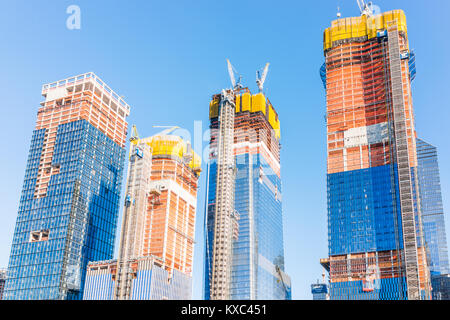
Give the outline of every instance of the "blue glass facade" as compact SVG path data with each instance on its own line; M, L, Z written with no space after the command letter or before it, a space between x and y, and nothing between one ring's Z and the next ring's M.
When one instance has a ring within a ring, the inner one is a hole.
M29 153L8 268L8 278L5 289L5 299L81 299L83 289L87 263L91 261L111 259L113 254L125 150L85 120L79 120L58 126L52 164L59 167L59 173L51 176L46 196L41 198L35 198L34 194L46 130L34 130ZM42 241L32 241L33 233L46 232L47 237Z
M395 261L403 248L402 224L397 182L397 169L392 164L364 169L336 173L327 175L328 195L328 214L329 256L338 256L371 253L374 258L363 258L360 263L353 261L350 266L350 260L346 260L345 274L366 272L372 266L383 273L381 279L377 279L373 290L365 290L363 280L357 281L342 281L330 283L330 299L335 300L405 300L407 296L406 281L401 269L397 267L382 267L384 259L384 264L395 265ZM332 262L332 272L339 272L339 267L334 267Z
M450 274L442 274L436 275L436 274L431 276L431 281L433 290L432 293L432 299L435 300L450 300Z
M233 261L231 273L231 291L230 298L234 300L247 300L251 299L266 300L291 299L290 279L284 272L284 259L283 236L281 192L281 180L274 172L263 157L259 154L251 155L247 153L236 156L235 197L235 209L239 215L239 237L233 241ZM207 206L208 219L206 229L205 294L205 299L209 299L209 282L212 253L212 241L214 234L214 211L217 167L214 161L210 164ZM278 268L283 275L284 282L280 280Z
M379 279L378 288L372 291L366 292L365 293L362 281L355 281L331 283L330 286L330 295L333 300L406 300L406 277L396 278Z
M423 228L424 237L428 251L428 259L431 275L447 274L450 273L448 255L447 243L441 190L439 169L437 153L437 148L422 140L417 139L418 173L418 177L420 192L420 198Z
M338 255L365 252L384 251L402 249L401 215L397 209L400 205L397 199L398 189L391 179L393 170L390 164L366 169L329 174L327 178L328 192L328 217L329 255Z

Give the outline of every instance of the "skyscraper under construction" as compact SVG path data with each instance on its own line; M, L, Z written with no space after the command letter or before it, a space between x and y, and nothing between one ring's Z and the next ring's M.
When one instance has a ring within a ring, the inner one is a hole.
M206 299L219 299L223 300L240 299L291 299L290 279L284 271L284 258L282 212L282 194L280 170L280 121L274 107L269 100L261 91L269 65L258 79L259 93L252 95L248 88L244 88L234 80L234 71L229 63L229 70L234 88L213 96L209 111L211 135L210 140L210 162L208 166L208 188L205 226L206 230L205 280L204 294Z
M409 47L405 12L397 10L375 15L371 6L359 0L362 16L335 20L324 33L324 52L326 61L321 71L326 89L327 112L326 117L327 123L328 171L327 180L328 202L328 228L329 258L320 261L330 271L330 299L406 299L413 300L430 298L430 283L423 238L417 170L416 140L411 89L411 81L415 74L414 59Z
M43 85L42 94L45 98L37 113L37 121L32 137L9 262L4 298L10 300L35 299L81 299L88 261L109 259L113 257L115 235L117 223L127 130L126 118L129 114L130 108L123 99L92 72Z
M88 267L85 290L83 300L136 300L191 299L192 291L192 273L198 180L201 170L201 159L181 137L169 134L178 128L174 127L148 138L139 139L135 127L133 127L134 133L131 140L128 175L119 256L117 260L91 262Z

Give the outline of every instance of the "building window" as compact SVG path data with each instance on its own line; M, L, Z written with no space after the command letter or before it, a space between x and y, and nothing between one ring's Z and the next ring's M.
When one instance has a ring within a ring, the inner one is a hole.
M46 230L36 231L31 232L30 235L30 242L48 241L49 239L49 232L50 232L47 228Z

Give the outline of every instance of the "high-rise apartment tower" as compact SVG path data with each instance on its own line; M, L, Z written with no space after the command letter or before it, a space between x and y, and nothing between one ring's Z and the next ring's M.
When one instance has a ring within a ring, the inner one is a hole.
M45 98L38 111L36 126L32 137L9 262L7 280L4 295L4 299L81 299L88 261L111 259L113 255L123 168L127 130L127 118L130 108L123 99L92 72L42 86L42 94Z
M423 239L417 171L416 141L411 90L411 81L415 73L413 56L409 48L406 18L403 11L397 10L375 15L370 5L365 5L359 17L336 19L324 33L324 52L326 61L321 71L326 90L327 114L327 174L329 258L322 262L330 270L330 299L430 299L430 282Z
M249 90L233 83L234 88L213 96L209 111L211 135L210 140L210 162L208 166L208 188L205 226L206 230L205 283L204 291L205 299L219 299L223 300L240 299L291 299L290 279L284 271L283 225L282 220L282 194L280 170L280 122L274 107L263 93L251 94Z

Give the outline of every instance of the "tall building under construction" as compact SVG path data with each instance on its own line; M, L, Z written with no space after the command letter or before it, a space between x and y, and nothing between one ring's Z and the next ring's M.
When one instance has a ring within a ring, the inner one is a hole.
M149 138L139 139L136 131L131 140L127 185L118 260L90 262L88 269L83 300L182 300L191 299L192 291L192 275L195 222L197 199L198 180L201 170L201 158L192 150L191 145L178 136L169 134L178 127L173 127Z
M324 33L324 52L326 61L321 71L326 90L327 154L328 233L329 257L320 262L329 270L330 284L330 296L332 300L347 299L416 300L430 298L430 281L423 238L417 170L416 138L411 90L411 82L415 74L414 57L409 48L406 18L403 11L397 10L375 15L370 5L358 0L361 5L361 16L350 18L337 18Z
M263 80L259 79L260 93L252 94L249 90L235 83L232 68L229 63L229 69L234 89L224 90L219 94L214 95L210 104L209 113L211 134L210 139L210 156L208 168L208 186L205 229L206 248L205 253L204 295L206 300L291 299L290 278L284 273L284 258L282 212L282 194L280 170L280 121L274 107L262 91ZM267 74L267 64L263 77Z
M88 261L111 259L113 255L123 168L127 130L126 118L129 114L130 108L125 101L92 72L44 85L41 92L45 99L38 110L36 126L33 132L11 250L4 299L12 300L39 299L81 299Z

